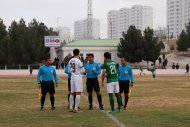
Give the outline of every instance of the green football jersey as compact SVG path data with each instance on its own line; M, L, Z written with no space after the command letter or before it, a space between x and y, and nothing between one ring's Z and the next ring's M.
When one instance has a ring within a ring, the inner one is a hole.
M103 64L103 69L106 69L107 79L107 83L116 82L118 82L118 70L117 72L118 68L117 64L113 61L110 60L106 62Z

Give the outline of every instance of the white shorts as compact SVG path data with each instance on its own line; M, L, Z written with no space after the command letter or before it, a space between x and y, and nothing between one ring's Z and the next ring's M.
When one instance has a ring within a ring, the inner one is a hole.
M71 77L71 93L79 92L83 92L83 85L82 80L82 76L77 76L79 77Z
M108 83L107 86L107 92L110 93L119 93L119 86L118 82L110 82L112 83Z

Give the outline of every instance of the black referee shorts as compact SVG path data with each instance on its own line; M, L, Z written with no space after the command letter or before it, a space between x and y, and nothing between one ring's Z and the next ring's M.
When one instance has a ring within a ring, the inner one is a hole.
M52 81L42 81L41 88L41 94L43 95L48 93L51 94L55 94L55 89L54 82Z
M129 83L130 81L129 80L125 81L123 81L119 80L120 93L124 93L123 92L126 94L130 93L129 92L129 86L130 88Z
M71 92L71 78L68 78L68 91Z
M100 92L100 90L98 78L87 78L86 83L87 92L93 92L93 90L96 92Z

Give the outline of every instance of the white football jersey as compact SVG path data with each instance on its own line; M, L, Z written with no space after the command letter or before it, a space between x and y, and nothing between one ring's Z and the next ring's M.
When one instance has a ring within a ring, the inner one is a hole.
M79 58L72 58L69 62L69 69L71 73L72 77L73 76L83 75L84 71L85 71L84 68L83 64Z

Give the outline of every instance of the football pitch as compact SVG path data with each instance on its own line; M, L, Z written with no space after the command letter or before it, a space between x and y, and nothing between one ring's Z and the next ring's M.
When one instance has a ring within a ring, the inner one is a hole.
M87 98L81 97L80 109L81 108L80 112L76 114L68 112L67 91L67 77L59 77L59 86L56 90L56 94L55 101L56 110L51 112L50 107L49 96L46 97L45 108L44 112L39 110L38 88L37 90L36 78L33 76L26 76L24 77L0 77L0 127L76 127L117 127L118 125L104 113L95 108L92 112L88 110L88 100L85 99ZM116 112L112 114L117 120L121 122L127 127L190 127L190 77L158 77L154 80L151 76L141 77L136 76L135 79L135 85L132 90L131 97L129 101L128 109L120 114ZM109 106L108 97L106 91L106 86L100 90L103 96L103 101L105 110L109 110ZM84 95L86 95L86 88L84 84ZM94 102L97 103L96 95L94 97Z

